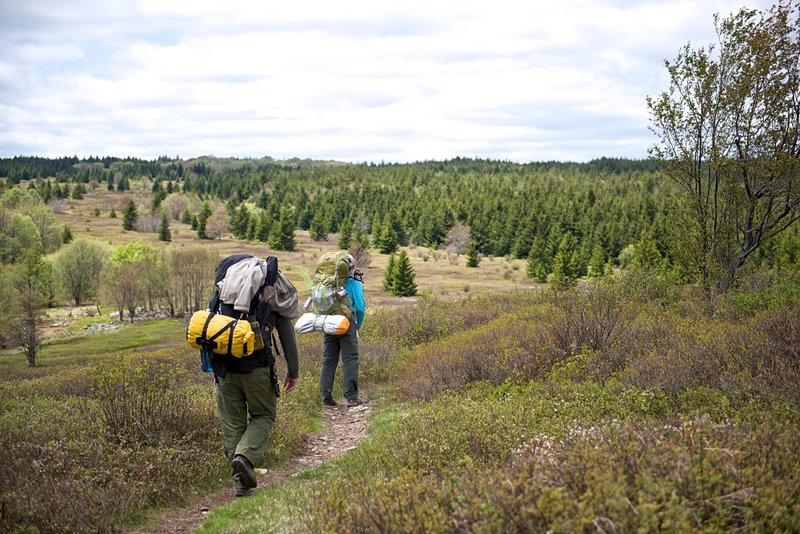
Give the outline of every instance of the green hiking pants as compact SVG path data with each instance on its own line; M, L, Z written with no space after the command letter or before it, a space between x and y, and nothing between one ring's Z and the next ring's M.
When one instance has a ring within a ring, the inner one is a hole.
M343 394L346 399L353 400L358 399L358 377L359 361L357 328L353 319L347 332L341 336L325 334L323 344L323 358L320 379L320 389L323 400L332 399L332 392L335 374L341 352L343 379Z
M245 374L227 373L225 377L219 377L216 398L218 412L221 423L223 445L229 461L236 455L243 455L255 466L260 462L268 446L271 432L276 419L277 398L270 379L270 370L266 367L258 367L253 372Z

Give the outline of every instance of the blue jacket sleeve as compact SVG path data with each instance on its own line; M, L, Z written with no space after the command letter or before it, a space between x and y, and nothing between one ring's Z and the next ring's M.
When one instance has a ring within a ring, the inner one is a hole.
M352 310L355 316L357 328L360 328L363 323L366 307L363 291L362 283L350 277L347 281L344 287L348 294L352 302Z

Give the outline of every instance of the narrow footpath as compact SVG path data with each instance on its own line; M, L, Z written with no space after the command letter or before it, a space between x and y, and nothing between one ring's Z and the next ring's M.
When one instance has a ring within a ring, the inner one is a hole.
M290 459L278 469L258 469L258 490L336 458L356 447L367 434L367 417L371 411L371 404L366 404L349 409L343 405L324 408L322 416L323 428L322 432L309 435L298 454ZM129 531L130 534L157 534L188 533L198 529L211 510L233 500L233 487L227 487L219 492L201 497L181 508L163 512L161 519L149 527Z

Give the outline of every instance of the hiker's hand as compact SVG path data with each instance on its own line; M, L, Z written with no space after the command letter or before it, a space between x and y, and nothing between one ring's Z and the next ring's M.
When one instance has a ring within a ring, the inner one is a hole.
M287 394L291 392L296 386L297 382L297 378L291 378L287 376L285 379L284 384L284 390Z

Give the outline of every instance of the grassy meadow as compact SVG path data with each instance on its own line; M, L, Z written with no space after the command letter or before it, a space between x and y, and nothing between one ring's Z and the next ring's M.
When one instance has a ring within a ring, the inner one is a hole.
M342 458L211 512L202 532L770 532L800 531L800 351L800 273L788 271L755 276L739 290L709 301L691 288L676 287L652 272L634 270L560 294L525 280L525 261L485 257L476 270L443 252L420 247L408 250L421 292L416 298L393 298L380 288L387 257L373 252L364 280L370 313L360 334L361 388L374 407L369 438ZM85 328L93 323L108 323L108 311L101 303L101 315L70 315L70 309L50 310L50 336L34 369L17 350L0 354L0 532L115 532L156 520L160 511L231 484L220 445L210 377L200 371L197 353L184 345L184 320L147 320L90 335ZM211 246L221 254L246 251L264 256L266 247L232 240L198 241L188 226L173 222L173 243L164 245L152 234L121 231L121 220L107 217L112 205L120 216L122 200L97 189L59 215L76 236L87 236L115 245L142 239L156 246ZM322 338L309 334L300 336L301 378L297 392L280 399L278 422L264 467L276 466L295 451L307 433L318 427L321 407L317 387ZM297 251L277 253L282 269L303 293L302 268L312 269L319 252L335 247L335 236L318 243L297 232Z

